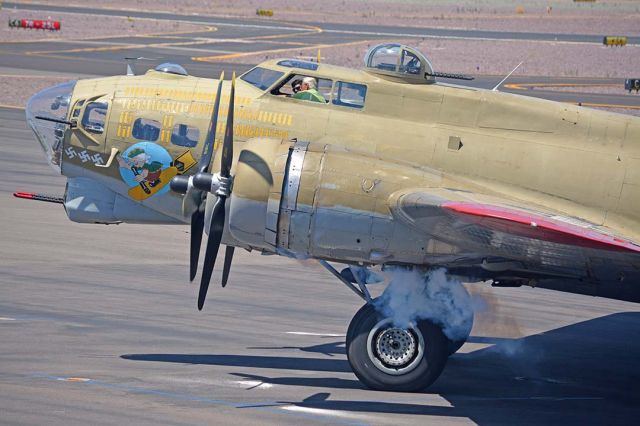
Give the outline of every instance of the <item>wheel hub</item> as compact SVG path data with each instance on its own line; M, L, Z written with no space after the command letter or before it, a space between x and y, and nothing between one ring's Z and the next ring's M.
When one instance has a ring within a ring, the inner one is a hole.
M410 359L414 357L417 348L416 344L416 340L412 334L408 330L397 328L392 328L382 331L376 340L376 352L384 363L397 367L407 363Z
M415 327L402 328L394 326L389 318L381 321L372 328L368 337L368 353L369 357L376 367L387 374L396 375L405 374L414 369L421 360L424 352L424 342L421 332Z

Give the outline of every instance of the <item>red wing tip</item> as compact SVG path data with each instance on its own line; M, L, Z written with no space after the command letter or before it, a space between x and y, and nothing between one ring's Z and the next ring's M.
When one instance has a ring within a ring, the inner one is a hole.
M556 236L551 238L547 237L541 238L572 245L575 244L597 248L631 251L640 254L640 246L629 240L606 234L592 228L585 228L575 225L561 222L542 216L503 207L474 203L456 202L445 202L440 207L459 214L478 217L484 219L503 221L508 223L520 225L519 231L524 233L533 238L540 238L526 229L526 227L537 229L541 232L551 232Z

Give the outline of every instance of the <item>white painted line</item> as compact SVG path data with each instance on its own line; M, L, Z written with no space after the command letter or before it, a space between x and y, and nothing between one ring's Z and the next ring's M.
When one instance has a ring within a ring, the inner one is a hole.
M13 318L5 317L0 317L0 321L14 321L17 319Z
M73 382L88 382L92 380L88 378L72 377L65 378L61 377L56 379L60 381Z
M306 332L299 332L289 331L291 332L286 332L286 334L299 335L311 336L332 337L345 337L345 335L343 334L320 333Z
M248 387L258 389L268 389L273 388L274 385L270 383L265 383L261 381L251 380L242 380L238 381L234 381L232 382L240 385L244 387Z
M316 408L291 405L279 407L281 409L293 412L299 412L311 414L316 415L338 417L356 419L364 420L368 419L368 417L340 411L325 409Z

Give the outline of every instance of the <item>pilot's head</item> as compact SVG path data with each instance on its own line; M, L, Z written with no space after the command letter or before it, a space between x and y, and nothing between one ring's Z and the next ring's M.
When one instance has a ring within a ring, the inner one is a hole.
M292 81L291 86L294 94L300 91L301 89L302 79L296 79Z
M317 88L316 79L312 77L304 77L302 80L301 89L299 89L303 91L313 89Z

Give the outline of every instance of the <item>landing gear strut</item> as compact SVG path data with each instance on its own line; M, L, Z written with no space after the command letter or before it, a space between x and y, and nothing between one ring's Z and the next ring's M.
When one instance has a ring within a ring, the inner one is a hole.
M469 297L461 283L452 281L440 286L434 299L423 301L428 304L437 299L446 306L447 313L440 315L445 324L455 324L455 341L446 336L441 325L428 319L418 319L401 328L381 312L385 309L376 309L377 299L372 299L366 286L368 274L366 268L352 266L339 272L326 261L320 259L319 263L367 303L353 317L349 326L346 338L346 349L349 362L356 376L368 387L378 390L411 392L421 390L432 384L439 376L444 368L448 357L457 351L465 342L470 334L473 323L473 311L466 306L463 300Z

